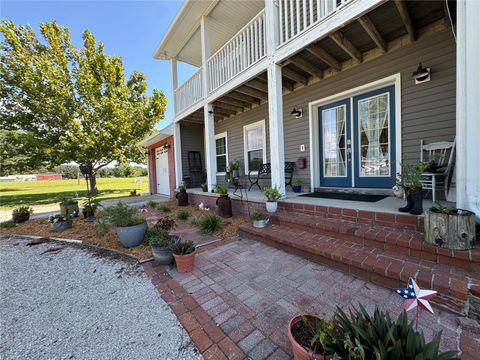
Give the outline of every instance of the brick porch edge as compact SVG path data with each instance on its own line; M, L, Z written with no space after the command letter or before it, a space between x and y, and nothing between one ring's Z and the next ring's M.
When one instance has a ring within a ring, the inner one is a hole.
M147 262L142 265L146 274L150 277L152 282L163 298L169 305L189 335L197 349L200 351L206 360L220 360L229 359L233 360L248 359L242 350L216 324L210 316L184 288L167 273L166 267L153 262Z

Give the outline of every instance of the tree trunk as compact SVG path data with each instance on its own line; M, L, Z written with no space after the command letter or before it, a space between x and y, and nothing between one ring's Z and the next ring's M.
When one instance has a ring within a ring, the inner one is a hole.
M96 184L96 172L93 168L90 173L89 179L90 183L90 191L92 195L94 195L98 194L98 190Z

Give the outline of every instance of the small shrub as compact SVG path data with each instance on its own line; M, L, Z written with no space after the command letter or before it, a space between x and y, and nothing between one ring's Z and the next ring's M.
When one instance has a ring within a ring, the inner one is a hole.
M226 186L218 185L217 186L215 190L218 194L223 195L229 194L228 193L228 188Z
M200 218L198 226L199 226L201 230L205 233L212 233L220 229L223 220L220 216L213 214L209 215L207 215Z
M182 220L187 220L189 218L190 214L187 210L180 210L177 214L177 219Z
M22 206L17 208L16 208L12 211L12 215L15 217L16 216L23 216L28 214L29 215L33 213L33 209L28 207L29 206Z
M159 202L153 201L152 200L148 202L147 205L151 208L155 209L159 204Z
M174 253L178 255L186 255L192 253L195 249L196 247L194 242L190 240L189 240L185 242L179 242L172 245L171 248L173 252Z
M148 229L145 235L145 238L150 245L164 248L168 248L172 246L174 242L170 236L169 237L168 231L158 228L151 228L153 229Z
M146 221L137 208L131 207L121 202L118 202L117 205L109 207L104 208L97 216L96 222L97 226L97 234L102 235L106 234L112 226L121 227L126 227L131 226L138 225Z
M172 230L176 228L176 225L175 220L168 216L167 216L160 218L154 226L153 228L159 230L165 231L168 233Z
M189 220L189 224L193 226L199 226L200 222L200 218L197 216L191 216Z
M262 190L262 191L266 197L268 202L274 202L281 198L281 195L277 187L276 186L274 187L264 187Z
M171 212L171 210L168 206L164 205L161 205L157 207L157 209L165 213L167 213Z
M6 221L2 222L0 224L1 229L2 228L11 228L16 227L16 223L11 220Z
M250 218L252 221L267 220L268 218L268 216L264 214L260 213L255 210L254 210L250 216Z

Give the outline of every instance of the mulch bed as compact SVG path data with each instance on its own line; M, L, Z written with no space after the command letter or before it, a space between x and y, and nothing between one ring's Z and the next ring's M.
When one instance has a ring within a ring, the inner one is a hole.
M133 248L126 248L121 245L114 230L103 236L96 235L95 223L85 221L82 217L73 219L73 228L58 232L52 232L50 229L50 224L47 219L33 219L17 225L16 227L7 229L3 228L0 230L4 234L27 235L46 237L51 237L80 240L84 243L115 250L134 256L141 260L152 258L151 247L145 243ZM194 234L190 240L200 239L205 236L192 226L188 224L188 220L178 220L176 217L178 210L185 210L189 211L190 215L199 216L205 215L214 211L204 211L195 206L178 207L174 201L164 204L172 210L167 213L149 207L146 217L151 226L158 218L168 215L174 218L177 223L179 230L191 229ZM246 217L241 216L223 220L223 227L210 236L219 240L236 236L238 232L238 225L246 221Z

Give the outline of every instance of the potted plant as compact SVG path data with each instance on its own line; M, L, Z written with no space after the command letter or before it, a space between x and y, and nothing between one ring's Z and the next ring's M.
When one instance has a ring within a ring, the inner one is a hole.
M181 184L179 187L179 191L176 195L176 197L178 201L178 206L188 206L188 192L187 194L185 185Z
M28 207L29 206L22 206L17 208L12 211L12 221L15 223L22 223L28 220L29 220L30 215L33 213L33 209Z
M152 253L155 260L161 264L168 265L172 263L173 261L172 245L179 241L179 236L175 235L170 235L170 231L174 229L176 226L175 220L167 216L162 218L156 223L152 229L148 229L146 233L145 237L149 243L152 249Z
M281 198L281 194L276 186L274 187L264 187L262 190L267 199L266 206L267 211L270 213L275 213L277 210L278 205L277 200Z
M209 183L205 182L201 184L202 191L204 192L208 192L208 184Z
M229 170L231 177L231 179L235 179L234 180L239 178L239 164L238 160L236 160L229 163Z
M216 204L218 208L218 213L221 217L228 218L232 216L232 208L231 200L228 195L228 188L224 186L220 185L217 185L216 190L216 191L220 196L216 199Z
M474 247L476 235L476 229L475 214L471 211L443 206L436 203L433 207L425 211L424 227L425 241L430 244L440 247L457 250L468 250Z
M266 227L269 221L269 219L267 215L260 213L255 210L254 210L250 216L250 220L251 219L253 223L253 227L258 228L262 228Z
M229 171L227 171L224 176L225 181L228 183L230 183L231 179L231 175Z
M293 180L292 185L293 191L296 193L301 193L302 189L302 182L300 178L297 178Z
M70 216L76 217L80 214L79 210L78 201L72 198L64 197L63 197L61 202L59 203L60 209L60 213L63 217L68 218L72 217Z
M105 208L98 215L96 220L98 226L109 228L113 226L115 227L117 235L123 246L128 248L139 245L144 239L145 233L148 227L145 219L142 214L142 212L146 212L146 208L139 209L126 205L122 202L118 202L117 205Z
M176 265L179 272L189 272L193 271L196 252L196 247L194 241L189 240L185 242L178 242L172 245L173 257L174 255Z
M420 162L413 166L406 163L402 164L402 172L397 175L397 186L404 189L407 205L398 209L401 212L408 212L414 215L419 215L423 213L423 208L422 175L426 168L426 163Z
M99 207L101 207L99 200L90 198L88 200L83 203L82 212L83 215L86 220L91 221L94 219L95 215L96 212Z
M57 215L51 215L48 220L51 224L51 231L58 232L71 228L73 226L73 222L72 219L67 218L60 214L55 214Z
M291 345L295 360L309 360L313 359L317 360L324 359L330 359L330 343L333 342L334 324L332 321L328 321L322 318L311 315L298 315L290 320L288 327L288 338Z

